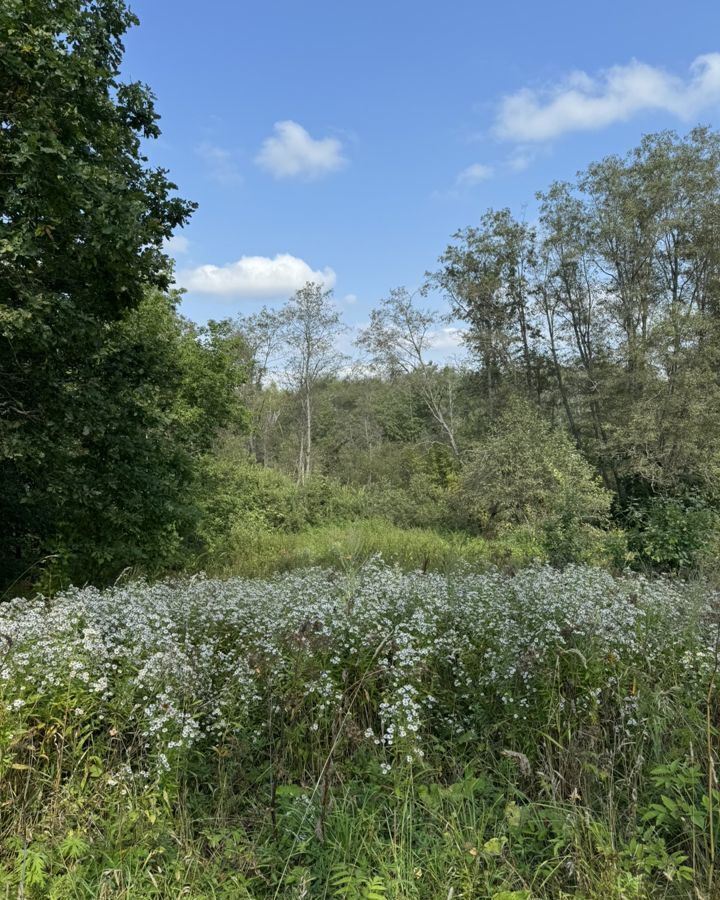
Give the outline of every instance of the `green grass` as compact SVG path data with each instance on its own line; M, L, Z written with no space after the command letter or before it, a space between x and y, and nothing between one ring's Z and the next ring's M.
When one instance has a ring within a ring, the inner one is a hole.
M304 528L296 532L276 530L258 525L237 524L219 551L196 559L194 567L215 576L266 577L270 575L313 566L353 571L375 556L406 571L436 572L446 574L465 571L484 571L494 567L506 570L516 570L533 563L548 561L549 554L541 536L529 526L508 528L489 540L466 532L396 526L384 519L376 518ZM574 551L574 561L620 569L628 562L623 533L589 528L582 535L581 549Z
M418 570L448 573L466 568L482 571L493 565L521 566L544 558L544 552L532 532L519 529L503 538L492 541L460 532L443 532L426 528L401 528L379 518L349 523L326 525L293 533L250 527L238 528L229 542L232 548L214 557L199 560L198 565L212 575L239 575L245 577L265 577L274 573L314 566L353 570L376 555L409 571Z

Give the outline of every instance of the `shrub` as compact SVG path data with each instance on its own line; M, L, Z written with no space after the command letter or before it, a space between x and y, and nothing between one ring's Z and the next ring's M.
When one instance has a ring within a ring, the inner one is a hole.
M691 493L680 497L657 496L631 505L627 516L630 523L631 546L640 560L654 568L673 571L689 571L713 565L717 557L720 516L703 495Z
M321 477L314 478L301 485L279 471L259 465L251 460L243 448L228 444L220 454L206 457L200 478L197 501L200 509L197 537L201 559L214 565L226 558L236 556L238 549L249 549L255 536L274 531L279 533L276 543L282 541L281 534L297 532L324 522L343 521L363 514L365 502L362 492Z
M487 534L497 534L504 526L523 525L537 529L543 549L551 560L562 563L583 558L588 546L588 533L584 526L604 523L610 509L611 495L603 489L591 467L574 446L564 430L550 428L536 409L516 400L500 417L489 435L474 446L463 467L454 502L458 517Z

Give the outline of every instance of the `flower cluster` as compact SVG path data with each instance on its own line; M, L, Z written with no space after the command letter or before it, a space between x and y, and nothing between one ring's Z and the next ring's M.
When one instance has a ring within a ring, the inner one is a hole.
M445 576L402 572L374 559L358 573L345 575L314 569L266 580L213 580L202 577L153 584L134 582L107 590L73 589L53 599L15 600L0 606L0 699L8 715L28 721L43 703L62 704L79 718L138 736L145 757L152 757L159 769L168 769L178 753L217 746L228 740L256 744L278 733L331 745L347 738L349 749L381 754L383 771L397 762L417 764L445 740L464 733L489 742L502 727L504 736L557 715L595 722L612 709L619 728L643 728L643 686L670 669L668 658L694 673L706 671L714 657L711 614L717 598L710 592L674 583L633 577L619 578L591 568L529 568L512 577L498 573Z

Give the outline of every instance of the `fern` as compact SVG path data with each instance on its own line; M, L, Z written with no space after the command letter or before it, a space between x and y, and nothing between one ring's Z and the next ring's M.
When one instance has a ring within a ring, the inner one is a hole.
M333 896L339 900L384 900L387 896L387 888L383 879L379 876L368 876L356 867L352 867L342 863L334 865L330 880L330 884L333 890Z
M47 864L44 849L29 847L22 855L20 862L21 872L21 883L26 887L41 887L47 882Z
M379 876L375 876L367 881L363 887L362 896L363 900L385 900L386 896L386 888L384 880Z
M354 900L358 897L357 876L355 871L350 867L343 863L339 863L333 866L332 872L330 878L330 884L333 890L333 896L339 900Z

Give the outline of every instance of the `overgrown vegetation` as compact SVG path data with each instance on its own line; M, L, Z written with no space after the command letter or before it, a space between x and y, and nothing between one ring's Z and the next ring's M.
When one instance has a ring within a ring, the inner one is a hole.
M516 575L408 575L374 561L351 572L310 570L270 580L186 581L67 592L51 601L17 601L0 608L0 629L5 645L0 672L0 883L7 894L35 897L229 897L547 898L564 896L618 898L716 896L720 796L714 776L718 737L718 596L704 586L614 577L592 568L527 568Z
M508 531L525 533L537 559L565 562L605 558L610 544L615 565L686 574L714 568L718 519L719 353L718 318L720 258L714 229L720 202L720 136L700 127L682 139L669 132L648 136L625 158L611 157L589 166L574 183L554 184L540 196L537 226L515 220L509 210L488 211L478 226L459 230L417 296L396 288L371 313L368 327L357 336L358 367L337 351L337 338L345 329L330 293L308 283L280 308L200 328L178 316L163 241L192 213L193 204L177 199L165 173L148 167L140 142L160 135L152 95L147 87L119 80L123 33L135 21L121 0L102 3L6 3L0 13L3 52L0 166L0 350L1 584L6 595L39 587L47 592L72 582L109 583L125 569L151 574L204 567L252 571L246 534L262 535L268 545L308 528L318 529L380 519L389 525L454 533L453 542L505 540ZM433 341L450 320L469 353L463 364L433 364Z
M124 33L136 20L122 0L5 0L0 6L0 878L0 896L28 898L309 898L467 900L714 898L720 895L719 701L720 603L716 590L720 526L720 136L707 128L646 136L625 158L610 157L540 195L535 226L496 209L457 233L416 294L395 287L371 312L353 360L337 351L345 327L330 291L306 283L280 308L201 326L181 318L165 243L193 212L163 170L151 169L141 147L160 134L151 90L120 80ZM432 361L440 332L466 350L463 362Z

